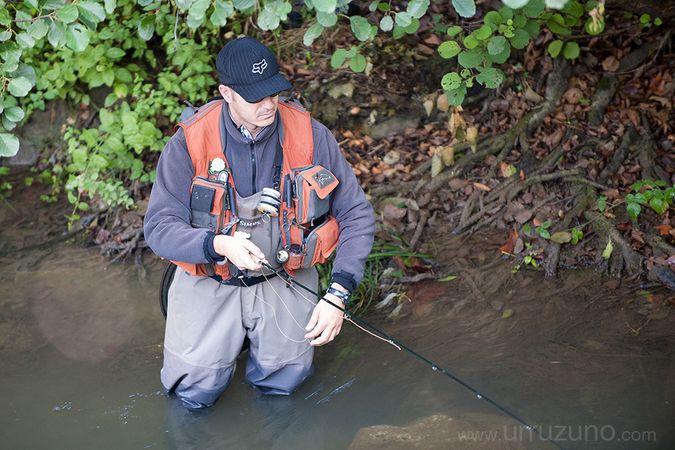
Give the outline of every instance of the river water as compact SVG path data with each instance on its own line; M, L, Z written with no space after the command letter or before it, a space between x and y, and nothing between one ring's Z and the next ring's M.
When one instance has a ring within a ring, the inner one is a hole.
M336 342L317 351L315 375L291 397L266 397L247 387L240 372L214 408L202 413L187 412L162 393L159 378L162 351L163 323L157 300L163 262L153 261L144 276L131 264L112 264L94 250L63 244L55 247L15 254L1 258L0 353L3 406L0 410L0 446L5 449L187 449L249 448L253 449L436 448L479 449L508 448L555 448L505 418L497 409L415 359L347 324ZM382 313L367 315L377 325L509 409L568 449L675 449L675 372L673 316L663 291L640 291L636 285L615 286L589 271L565 272L562 281L546 281L540 273L522 270L514 274L508 261L480 265L496 253L493 245L472 242L448 246L472 251L441 252L447 269L460 277L446 283L423 282L411 288L399 319L386 319Z

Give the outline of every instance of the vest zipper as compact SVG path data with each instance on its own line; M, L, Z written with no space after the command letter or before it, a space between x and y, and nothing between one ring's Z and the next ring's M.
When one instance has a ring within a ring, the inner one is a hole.
M252 188L251 195L255 194L256 192L256 161L254 147L254 142L250 142L250 150L252 169L252 175L251 182Z

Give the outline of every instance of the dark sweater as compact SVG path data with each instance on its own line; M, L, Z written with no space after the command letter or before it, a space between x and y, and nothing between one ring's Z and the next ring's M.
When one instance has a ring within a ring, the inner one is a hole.
M157 255L167 259L191 263L209 263L222 258L213 249L214 234L208 230L190 227L189 193L194 171L188 152L183 130L179 129L168 142L160 156L155 183L153 187L144 223L145 240ZM333 135L325 126L312 119L312 130L314 146L314 163L326 167L336 176L340 183L332 195L330 214L338 220L340 228L339 241L333 266L333 280L352 291L362 278L365 261L372 247L375 227L373 210L351 169L341 152ZM226 132L225 156L231 167L237 193L244 198L266 187L272 187L273 168L279 129L279 118L271 125L262 130L254 141L247 140L236 127L230 118L226 103L223 103L223 120Z

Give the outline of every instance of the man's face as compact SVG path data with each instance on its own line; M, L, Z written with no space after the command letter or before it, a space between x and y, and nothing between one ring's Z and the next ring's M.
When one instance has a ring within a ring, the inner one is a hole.
M230 112L235 122L243 123L250 132L256 132L261 128L270 125L274 122L275 116L278 106L278 95L269 96L256 103L248 103L237 93L229 87L220 84L219 91L228 104Z

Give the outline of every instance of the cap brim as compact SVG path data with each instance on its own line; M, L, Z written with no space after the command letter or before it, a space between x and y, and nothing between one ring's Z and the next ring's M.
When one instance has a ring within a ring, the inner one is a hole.
M281 73L278 73L263 81L247 85L232 85L231 87L245 100L249 103L256 103L269 96L291 89L292 85Z

